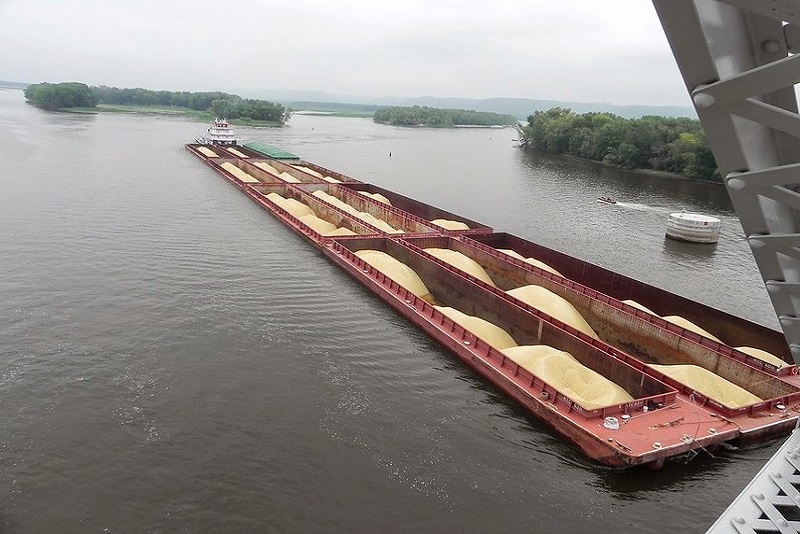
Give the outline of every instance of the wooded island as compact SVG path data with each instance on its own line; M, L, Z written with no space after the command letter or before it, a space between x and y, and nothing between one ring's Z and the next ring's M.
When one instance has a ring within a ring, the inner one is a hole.
M213 118L217 117L284 124L290 115L290 110L279 104L262 100L244 99L236 95L219 92L191 92L155 91L138 88L124 89L104 86L90 87L85 84L76 82L54 84L48 83L33 84L27 87L24 92L26 99L34 106L50 111L83 108L93 109L99 105L114 106L158 107L180 110L189 110L207 113Z
M462 126L504 126L517 124L517 120L514 116L495 113L460 109L442 109L423 106L413 106L411 107L390 107L376 111L373 116L373 120L378 123L399 126L453 127Z
M571 155L626 168L647 169L670 172L694 179L722 182L716 163L699 121L694 119L647 116L637 119L625 119L609 113L591 113L577 114L568 109L553 108L546 111L538 111L528 117L528 124L520 128L521 144L545 152Z

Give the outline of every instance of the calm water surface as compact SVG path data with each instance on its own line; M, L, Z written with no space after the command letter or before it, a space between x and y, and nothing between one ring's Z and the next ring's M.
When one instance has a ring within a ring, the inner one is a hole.
M773 452L775 445L670 465L660 471L612 471L593 464L371 295L183 148L206 126L180 118L112 114L87 116L45 113L25 105L20 91L0 91L0 516L0 531L12 533L71 532L570 532L695 532L705 530ZM363 119L295 116L285 129L242 129L243 138L272 143L327 167L385 187L772 326L777 323L733 211L722 189L642 177L558 159L536 157L513 148L511 130L435 130L391 128ZM682 208L712 213L724 219L720 244L701 248L664 241L666 214ZM620 198L618 207L596 204L598 194Z

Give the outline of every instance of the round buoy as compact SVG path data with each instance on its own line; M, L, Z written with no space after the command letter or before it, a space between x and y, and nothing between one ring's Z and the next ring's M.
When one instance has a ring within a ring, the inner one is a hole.
M666 236L673 239L689 242L706 243L714 243L718 242L721 225L721 220L717 218L702 214L682 212L671 213L667 225Z

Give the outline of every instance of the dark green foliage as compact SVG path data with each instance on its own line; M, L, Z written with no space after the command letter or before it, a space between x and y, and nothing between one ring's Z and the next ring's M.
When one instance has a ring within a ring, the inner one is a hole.
M53 111L61 109L73 108L77 107L90 108L95 107L97 103L97 99L88 86L82 83L73 82L55 84L47 83L33 84L28 86L24 92L27 101L33 105L42 109Z
M44 83L29 85L25 91L26 100L36 106L50 111L78 107L91 108L100 103L112 105L173 107L209 112L216 117L231 119L242 119L274 122L284 124L291 114L283 105L261 100L243 99L239 96L220 92L185 92L155 91L138 88L126 89L103 86L89 88L86 84L72 82L55 84Z
M155 91L138 88L130 89L122 89L111 87L101 86L91 88L100 103L114 105L143 105L186 108L199 111L207 111L216 117L231 119L244 119L275 122L282 124L289 118L289 111L282 105L262 100L244 99L236 95L219 92L185 92Z
M412 107L391 107L379 110L374 113L373 120L379 123L402 126L452 127L457 126L478 126L511 125L518 123L516 118L511 115L502 115L496 113L457 109L442 109L427 107L414 106Z
M568 109L552 108L529 116L527 125L521 128L522 142L544 152L567 154L628 168L651 169L671 172L696 179L721 181L715 160L706 140L700 122L694 119L647 116L637 119L625 119L609 113L593 113L577 114Z
M239 99L239 97L221 92L188 92L156 91L139 88L121 88L102 86L96 86L91 89L97 97L99 103L115 105L157 106L170 107L179 107L202 111L207 111L215 100Z

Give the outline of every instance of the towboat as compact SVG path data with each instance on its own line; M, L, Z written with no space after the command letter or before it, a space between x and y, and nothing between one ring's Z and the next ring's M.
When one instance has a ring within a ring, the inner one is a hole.
M239 139L236 134L231 128L229 122L225 119L215 119L207 130L206 134L197 138L196 143L202 145L235 146L239 143Z
M391 307L455 355L470 368L600 464L620 468L642 465L659 468L668 459L684 459L728 445L739 446L761 443L789 433L796 426L800 412L800 377L783 334L515 236L496 232L488 226L301 159L277 159L251 146L218 148L189 143L186 148ZM553 301L567 302L588 326L588 330L549 307L548 301L534 301L521 291L536 287ZM521 354L544 347L577 372L555 374L536 365L557 360ZM603 382L602 390L616 389L621 396L600 399L592 395L599 391L569 378L589 375ZM498 345L497 332L503 332L512 344ZM422 289L405 281L413 272ZM725 382L723 393L707 385ZM689 378L676 371L693 370ZM400 270L388 270L386 260Z

